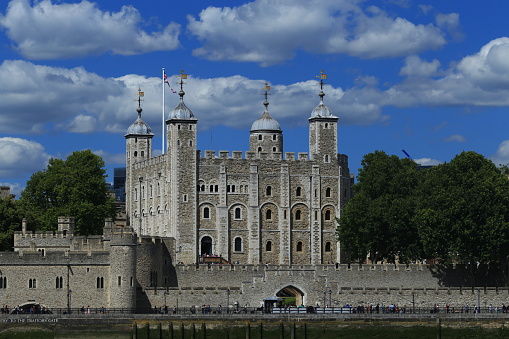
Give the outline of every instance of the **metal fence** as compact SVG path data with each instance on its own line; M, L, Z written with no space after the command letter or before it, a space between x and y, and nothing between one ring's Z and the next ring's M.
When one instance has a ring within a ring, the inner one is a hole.
M450 314L458 314L471 315L478 314L507 315L509 318L509 309L505 309L494 307L483 307L479 308L471 307L449 307L449 309L434 307L418 307L414 308L410 307L403 308L389 307L350 307L328 307L324 308L320 307L275 307L265 311L263 307L212 307L204 305L200 307L183 307L137 308L73 308L33 309L1 309L2 315L15 314L31 314L80 315L85 316L91 314L99 315L100 314L111 315L134 314L197 316L259 315L264 314L266 315L277 314L298 315L312 314L337 315L346 314L363 316L380 314L383 315L397 315L414 314L418 315L431 314L437 314L441 315Z

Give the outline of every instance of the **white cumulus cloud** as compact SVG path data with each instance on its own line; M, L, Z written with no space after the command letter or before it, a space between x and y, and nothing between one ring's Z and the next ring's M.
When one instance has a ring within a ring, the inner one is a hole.
M444 141L449 142L458 142L462 143L466 142L466 138L461 135L458 134L454 134L446 138L444 138Z
M494 155L490 156L490 158L496 166L497 165L509 165L509 140L505 140L500 143L496 152Z
M213 60L227 60L257 62L263 65L275 64L292 58L297 50L304 50L312 53L345 54L367 59L403 56L441 47L446 43L443 31L432 23L425 25L413 23L401 17L393 17L376 6L361 7L360 2L355 0L284 0L275 2L271 0L256 0L236 7L208 7L201 12L198 19L188 15L189 24L186 28L202 42L203 46L193 51L194 55Z
M444 162L442 161L430 158L421 158L419 159L413 159L415 160L413 161L422 166L435 166L440 164Z
M47 166L48 160L52 157L46 153L44 147L39 143L20 138L4 137L0 139L0 178L21 178L24 176L43 169Z
M175 23L171 23L165 27L152 32L145 31L140 28L142 19L138 10L131 6L122 6L119 12L105 12L100 10L95 3L84 0L79 3L65 4L53 4L51 0L35 1L32 7L29 0L12 0L8 5L5 16L0 15L0 26L6 30L7 35L15 44L15 48L25 57L29 59L59 59L81 57L106 53L125 55L131 55L163 50L172 50L179 47L179 40L180 26Z

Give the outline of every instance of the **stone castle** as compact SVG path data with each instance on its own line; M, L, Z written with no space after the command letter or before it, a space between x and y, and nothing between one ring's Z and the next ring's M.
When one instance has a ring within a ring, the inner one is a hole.
M74 235L74 218L59 217L57 232L27 232L26 222L14 238L14 252L0 252L0 304L9 306L39 304L51 308L90 308L143 309L164 306L188 307L201 304L258 307L268 297L294 297L297 304L341 306L347 304L395 304L428 308L437 303L460 307L482 301L482 306L507 304L509 296L507 269L502 269L496 277L485 275L483 280L473 280L466 265L457 265L441 271L430 265L368 265L348 264L335 239L336 219L351 195L347 156L337 153L337 119L323 103L324 92L320 91L320 101L309 117L309 153L283 153L283 136L279 123L269 115L267 99L263 115L252 124L249 141L250 149L243 157L241 152L205 151L205 158L196 149L197 119L185 103L181 77L180 104L167 116L167 153L152 158L152 131L141 118L142 106L138 105L138 119L129 127L126 136L126 217L115 221L106 220L103 235L83 237Z
M278 122L269 114L267 97L270 87L266 86L263 115L252 124L249 136L249 151L242 155L241 151L233 151L231 157L228 151L205 151L204 157L196 148L198 120L184 102L183 79L187 75L181 74L180 103L167 115L166 126L167 153L152 158L152 139L154 135L141 116L142 108L138 107L138 118L126 131L126 207L131 226L141 235L168 237L175 239L177 248L174 260L187 264L196 263L204 255L217 255L232 263L255 264L263 263L286 264L321 264L342 262L341 254L336 238L336 220L351 195L351 182L347 156L338 153L338 119L324 103L323 81L325 74L321 73L319 103L309 116L309 153L283 153L283 132Z

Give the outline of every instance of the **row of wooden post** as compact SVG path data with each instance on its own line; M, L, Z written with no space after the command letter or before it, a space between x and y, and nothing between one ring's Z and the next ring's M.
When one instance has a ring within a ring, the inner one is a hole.
M139 339L140 335L142 331L146 333L143 337L155 339L161 339L165 338L162 323L158 323L157 326L156 337L152 332L152 337L150 331L150 324L147 323L145 327L139 328L137 323L133 322L131 334L132 339ZM171 322L168 323L168 334L166 338L171 339L185 339L185 329L183 321L179 325L179 330L180 338L177 338L176 333L174 333L174 324ZM205 322L201 322L201 338L197 338L196 333L196 324L193 323L190 329L190 337L187 338L196 339L207 339L207 330ZM245 336L246 339L258 339L251 336L251 324L247 321ZM296 327L294 321L290 326L290 339L296 339ZM285 339L285 325L280 321L279 331L280 335L280 339ZM263 325L260 321L259 326L259 339L263 339ZM228 326L225 329L225 338L229 339L230 335ZM306 339L306 325L304 322L303 327L303 339Z

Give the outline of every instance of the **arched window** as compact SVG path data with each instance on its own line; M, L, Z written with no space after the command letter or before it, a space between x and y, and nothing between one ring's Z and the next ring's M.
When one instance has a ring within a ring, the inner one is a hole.
M300 240L298 243L297 241L296 251L298 252L302 252L303 250L303 244Z
M152 199L153 195L153 187L154 186L150 185L150 196Z
M0 288L4 289L7 288L7 277L0 277Z
M160 185L161 184L157 183L157 195L160 196Z
M137 157L137 151L134 151L134 157Z
M325 155L324 157L324 161L325 163L329 163L329 155Z
M142 199L145 199L145 188L146 187L142 186Z
M138 191L136 187L135 189L135 201L139 200L138 199Z
M97 277L97 288L99 289L104 288L104 278L102 277Z
M271 220L272 218L272 210L270 209L269 208L266 212L266 220Z
M63 287L63 277L59 276L61 277L56 277L55 284L56 282L56 289L62 289Z
M201 191L205 191L205 185L201 185Z
M258 147L258 152L261 152L262 151L262 147Z
M203 212L203 218L205 219L209 219L210 217L210 211L209 207L204 207Z
M141 157L144 157L144 151L141 151Z
M266 246L266 250L267 252L271 252L272 250L272 243L271 241L267 241Z
M331 252L331 242L326 242L325 247L325 252Z
M325 128L328 129L329 125L328 127L328 123L325 123Z
M301 212L300 210L296 210L295 215L295 219L297 220L301 220Z
M235 192L235 185L232 185L231 187L231 191L234 192Z
M331 189L332 188L328 187L326 189L326 195L325 193L326 197L331 197Z
M266 194L267 196L271 196L272 194L272 190L271 186L267 186L266 189Z
M301 187L297 187L296 190L296 196L300 197L302 194L302 189Z
M242 250L242 239L240 237L236 237L238 238L235 238L234 243L234 251L237 252L241 252Z
M218 185L215 185L214 187L214 191L217 192L218 192Z
M240 207L236 207L235 209L234 216L235 219L241 219L241 209Z
M326 210L325 213L325 220L330 221L331 219L331 214L330 210Z
M272 150L274 152L276 152L276 147L273 147Z
M258 135L258 140L260 140L260 142L263 138L261 134Z
M272 139L274 141L278 140L277 139L277 135L275 134L273 134Z

